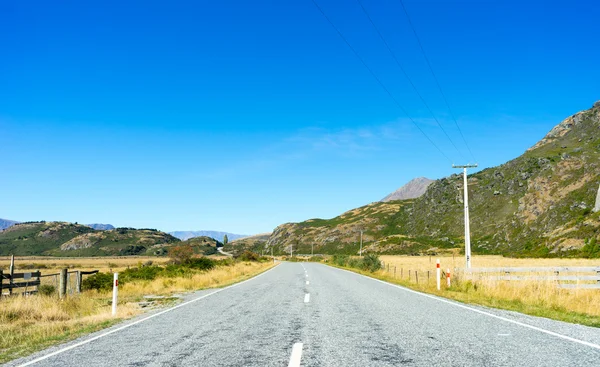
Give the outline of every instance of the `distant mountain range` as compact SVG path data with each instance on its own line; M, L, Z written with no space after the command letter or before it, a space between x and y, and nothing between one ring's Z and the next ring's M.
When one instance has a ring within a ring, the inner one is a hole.
M0 218L0 230L3 230L12 226L17 223L19 222L15 221L3 219Z
M406 184L387 196L380 201L387 202L397 200L402 200L413 199L417 198L421 196L425 193L427 188L435 181L424 177L420 177L414 179L410 181Z
M215 231L205 230L201 230L199 231L177 231L169 232L169 234L182 240L187 240L191 238L203 236L212 238L223 243L224 235L227 235L229 241L246 237L248 237L248 235L233 234L233 233Z
M97 223L93 224L87 224L87 226L96 230L111 230L116 228L113 225L109 224L100 224Z

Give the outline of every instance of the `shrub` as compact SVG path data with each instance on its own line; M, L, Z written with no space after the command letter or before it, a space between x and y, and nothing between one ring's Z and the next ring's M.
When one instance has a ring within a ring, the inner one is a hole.
M334 255L332 259L332 261L335 265L340 266L347 266L350 258L348 255Z
M215 267L216 263L214 260L204 257L200 257L202 258L193 258L188 260L184 265L192 269L203 270L209 270Z
M194 249L190 246L174 246L169 249L168 254L174 263L179 264L183 263L190 260L194 254Z
M242 254L237 257L238 260L245 261L259 261L260 257L260 255L251 251L245 250Z
M94 289L100 291L112 290L113 274L109 273L104 273L100 272L85 278L82 282L82 290L90 290ZM120 283L123 284L123 281L120 280Z
M40 285L38 289L38 294L46 296L50 296L55 294L56 290L56 289L53 285L49 285L45 284L44 285Z
M374 254L368 254L363 257L362 262L362 268L371 272L374 272L381 269L382 268L381 263L381 262L378 256Z
M152 280L156 278L163 270L163 268L159 266L143 266L137 267L127 269L122 272L120 278L126 281L131 280Z

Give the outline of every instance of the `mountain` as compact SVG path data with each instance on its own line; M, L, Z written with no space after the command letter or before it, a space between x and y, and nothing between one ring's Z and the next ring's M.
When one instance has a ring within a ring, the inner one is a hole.
M171 245L180 243L180 240L166 233L151 229L118 228L111 230L95 230L85 225L62 222L28 222L16 224L0 233L0 257L12 254L20 256L37 255L65 256L146 255L165 255Z
M387 202L395 200L399 200L412 199L417 198L423 195L429 186L429 185L435 181L424 177L421 177L413 179L406 184L387 196L380 201Z
M598 191L600 183L600 102L596 102L592 108L572 115L556 126L540 141L518 157L499 166L485 169L468 176L471 236L474 253L489 253L516 256L576 256L599 257L600 251L600 212L592 210L600 207ZM359 229L364 229L364 246L367 252L417 254L447 251L462 251L464 246L463 199L463 174L453 174L430 184L424 194L418 198L376 203L352 210L332 219L313 219L298 223L287 223L277 227L266 243L266 247L274 247L275 252L287 252L292 245L302 253L309 251L311 244L315 244L315 252L328 253L358 253Z
M186 240L195 237L206 236L222 242L224 238L224 235L227 235L229 241L245 237L248 235L233 234L233 233L214 231L204 230L199 231L178 231L170 232L168 233L182 240Z
M272 233L264 233L237 239L231 241L226 245L224 246L223 250L232 254L237 255L242 253L247 250L255 252L260 254L265 250L267 241L268 241Z
M99 224L95 223L97 224L87 224L87 226L96 230L111 230L116 228L113 225L109 224Z
M0 217L0 231L10 227L16 224L20 222L10 220L2 219Z

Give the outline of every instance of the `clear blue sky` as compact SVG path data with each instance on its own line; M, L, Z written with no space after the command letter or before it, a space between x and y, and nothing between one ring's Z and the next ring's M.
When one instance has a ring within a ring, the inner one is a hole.
M419 133L337 35L310 0L276 1L102 1L0 1L0 156L2 160L0 217L17 220L56 220L109 223L120 226L149 227L165 230L213 229L247 234L270 231L280 223L318 217L331 218L346 210L378 200L415 176L438 178L452 174L451 164L472 161L442 100L397 0L361 0L403 65L464 157L459 156L399 71L356 1L319 0L319 4L411 115L452 161L448 161ZM482 167L495 166L519 155L564 118L600 100L599 2L593 1L404 1L409 13L471 149Z

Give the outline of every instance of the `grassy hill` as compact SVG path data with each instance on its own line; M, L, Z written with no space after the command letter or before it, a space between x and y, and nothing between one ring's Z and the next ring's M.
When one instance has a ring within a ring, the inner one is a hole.
M166 253L165 246L181 242L180 240L166 233L151 229L118 228L111 230L96 230L84 225L62 222L31 222L17 224L5 230L0 232L0 255L7 255L12 254L21 256L34 255L73 256L138 255L161 255Z
M596 244L600 237L600 213L593 212L600 179L600 101L590 109L576 114L566 119L549 132L546 137L519 157L499 166L483 170L468 177L473 251L477 253L490 253L517 256L600 256L600 247ZM364 247L370 252L416 254L455 250L464 248L463 225L463 189L462 176L455 174L431 183L423 196L415 199L372 204L352 210L330 220L314 219L299 223L289 223L277 227L267 242L267 246L273 246L277 252L289 251L291 245L301 253L309 253L311 244L315 244L315 252L328 253L358 253L359 229L364 229Z
M206 256L216 254L218 254L217 247L223 247L223 244L211 237L205 236L198 237L194 237L180 243L177 245L187 245L191 246L196 254L201 254Z
M263 233L265 234L260 234L246 237L234 240L230 242L223 247L224 251L230 253L234 255L238 255L242 253L247 250L260 254L265 250L266 245L271 233Z

